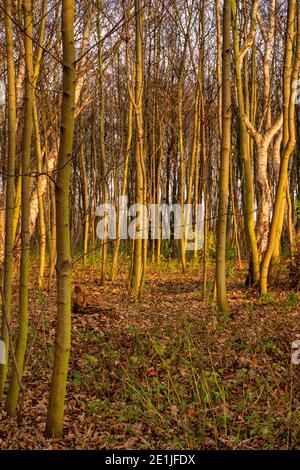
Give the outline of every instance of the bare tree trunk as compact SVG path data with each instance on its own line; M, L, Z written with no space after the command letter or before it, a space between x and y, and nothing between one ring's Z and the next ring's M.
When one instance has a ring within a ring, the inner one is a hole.
M53 369L45 435L49 437L61 437L63 427L64 405L71 340L71 260L69 214L69 200L71 165L70 158L72 154L74 126L75 82L75 66L74 29L74 0L62 0L62 23L63 57L64 66L63 71L63 97L61 107L61 131L58 161L58 169L56 192L57 251L57 322L54 365Z
M231 89L230 85L231 75L231 40L230 36L231 16L231 6L232 0L224 0L223 15L223 49L222 72L222 82L223 86L222 99L222 142L221 163L219 181L219 208L217 226L216 264L216 278L217 298L218 308L225 313L229 310L226 291L226 235L229 187L229 166L231 146Z
M291 92L291 84L298 80L300 65L300 0L289 0L288 22L286 33L285 61L283 86L284 88L284 102L288 102L288 108L284 107L283 148L277 191L270 232L267 249L262 263L261 272L260 287L262 294L267 293L267 287L269 268L271 259L276 242L280 237L283 219L280 215L283 213L288 184L288 167L290 157L295 147L296 140L295 131L295 92ZM294 25L296 4L297 2L297 37L294 64L292 67L293 52Z
M10 321L11 307L12 279L13 249L13 228L14 206L14 179L16 152L16 104L15 81L14 52L14 48L11 3L9 0L5 0L5 9L6 13L5 18L6 47L7 61L8 85L8 150L7 171L6 196L5 244L4 263L3 290L3 294L4 302L1 309L5 309L2 316L1 333L1 340L4 342L6 350L6 359L5 364L0 364L0 399L2 396L6 382L9 345L8 329L6 323Z
M19 303L18 332L16 346L16 354L17 366L20 376L22 376L25 354L27 344L28 324L28 294L30 251L29 214L30 208L30 169L31 143L33 127L34 76L33 69L32 25L31 0L23 0L24 26L25 33L24 38L25 51L26 73L25 96L24 127L22 149L22 182L21 235L21 255L20 270L19 293ZM16 416L16 408L20 390L17 370L14 369L12 376L6 403L6 407L7 413L11 416Z

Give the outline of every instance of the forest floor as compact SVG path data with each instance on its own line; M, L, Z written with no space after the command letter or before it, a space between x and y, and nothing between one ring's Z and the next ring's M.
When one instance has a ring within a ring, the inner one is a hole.
M300 449L300 389L299 366L291 366L291 343L300 337L300 295L294 292L278 290L263 298L243 285L244 273L237 272L228 278L230 307L230 316L221 315L209 300L203 301L198 266L191 266L188 273L183 276L178 265L163 263L161 267L149 267L143 301L138 303L133 300L126 285L126 271L121 269L116 280L103 287L99 286L99 270L94 266L74 273L74 282L84 287L90 295L89 301L103 307L106 312L83 315L74 315L69 378L66 401L64 437L60 440L43 438L46 416L52 363L55 326L55 288L49 295L34 286L35 273L33 273L30 303L30 341L40 315L41 319L24 378L25 392L20 419L8 418L0 405L0 449L288 449Z

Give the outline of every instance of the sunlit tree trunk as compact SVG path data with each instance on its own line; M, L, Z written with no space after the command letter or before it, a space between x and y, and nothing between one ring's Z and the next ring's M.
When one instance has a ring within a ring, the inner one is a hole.
M134 57L131 81L130 79L130 61L129 56L130 52L129 47L131 42L127 41L126 46L126 76L128 91L129 89L128 96L127 123L126 142L125 157L123 173L121 193L122 202L126 196L128 184L129 161L131 152L133 129L133 88L132 83L135 83L136 57ZM114 244L113 250L112 263L110 275L110 279L113 280L115 275L118 264L119 255L121 240L120 241L121 209L120 205L119 207L116 224L116 240ZM128 22L127 21L124 27L125 31L126 37L129 38ZM124 17L128 20L128 11L123 3L124 13Z
M185 38L183 52L182 54L179 73L177 96L178 100L177 104L178 120L178 144L180 163L180 171L179 194L179 200L181 208L181 226L180 249L180 256L183 273L186 271L186 247L185 214L184 210L185 196L185 181L186 173L185 150L184 144L183 121L183 103L184 79L185 65L188 43L189 35L187 31ZM190 20L188 29L190 28Z
M269 268L276 241L280 238L282 227L282 220L281 215L284 209L288 183L288 167L290 157L295 147L296 140L295 129L295 102L296 90L291 91L291 85L299 78L300 60L300 0L289 0L288 19L286 35L284 75L283 85L284 91L284 105L288 102L288 107L284 106L283 114L284 115L282 155L279 176L279 180L277 190L270 231L267 249L263 260L261 270L260 289L263 294L267 293L267 287ZM293 57L293 42L295 34L294 23L296 7L297 2L297 35L294 65L292 65Z
M88 183L86 165L85 153L85 149L84 134L81 127L83 122L80 122L80 139L79 162L80 176L83 207L83 266L85 269L87 262L88 245L89 225L89 206Z
M45 267L46 243L46 230L44 204L42 191L41 184L41 178L42 177L38 176L37 185L37 193L38 201L39 217L38 215L39 223L39 256L38 279L38 284L41 288L43 286ZM40 135L39 125L38 121L37 106L36 101L34 98L33 112L33 116L35 135L36 156L37 162L37 171L41 176L42 170L42 155Z
M104 122L104 99L103 76L102 53L101 28L101 18L102 0L97 0L97 27L98 49L98 63L99 71L98 69L99 79L99 114L100 158L100 163L102 182L101 186L102 188L102 203L107 205L108 201L108 190L106 178L107 177L106 172L105 145ZM106 280L106 271L107 249L107 240L103 240L101 244L101 250L100 248L101 258L101 273L100 284L103 286ZM105 217L107 217L107 213L105 211Z
M31 144L33 125L34 78L33 69L32 26L31 0L23 0L24 28L25 32L24 37L25 52L26 72L25 95L24 127L22 149L22 192L21 223L21 254L20 271L19 294L18 332L16 346L16 358L19 374L22 375L25 354L27 341L28 327L28 293L29 273L30 251L29 215L30 209L30 168ZM17 372L14 368L6 402L6 410L10 416L15 416L18 397L20 391Z
M137 213L140 219L140 222L137 227L138 236L134 243L134 249L131 285L137 298L141 295L142 280L145 261L143 247L143 239L145 227L143 211L140 206L145 203L145 187L146 183L145 174L144 156L143 115L143 105L142 107L143 94L143 17L140 0L135 0L135 14L136 36L136 47L135 52L136 58L135 60L136 64L135 85L134 102L136 132L135 155L136 181L136 203L138 207Z
M242 68L243 60L255 37L255 29L257 8L258 4L256 0L253 4L251 27L250 35L247 37L242 49L240 49L239 33L237 17L236 1L232 0L232 23L234 47L235 68L239 116L239 139L241 155L243 163L245 175L244 189L245 209L245 219L251 255L251 272L248 276L255 282L259 282L259 255L255 232L254 215L254 194L253 171L253 163L250 156L249 139L245 123L245 114L246 110L244 94L244 90L242 76Z
M62 0L62 26L63 60L64 65L63 74L63 97L61 107L61 129L56 192L57 255L57 319L55 353L45 434L49 437L60 437L63 429L64 405L71 340L71 263L70 240L69 211L69 199L71 164L70 160L72 153L74 126L75 86L75 66L74 29L74 0Z
M221 58L222 46L221 30L220 11L220 0L215 0L216 24L217 22L217 72L218 94L218 123L220 140L222 137L222 77L221 62L222 56Z
M128 109L127 124L127 136L126 151L124 167L121 194L122 201L125 198L127 189L127 181L128 177L129 161L132 139L132 127L133 111L133 107L131 99L129 99ZM116 240L114 245L110 278L112 280L114 279L118 263L119 252L120 248L120 226L121 222L120 217L121 217L120 206L118 211L117 221Z
M5 0L5 24L8 84L8 146L7 169L6 198L5 240L4 261L3 290L3 297L4 301L2 307L4 311L2 316L1 333L1 340L5 343L6 351L6 364L0 364L0 399L2 395L6 381L7 372L8 354L9 347L8 334L6 321L10 322L11 306L12 280L13 246L13 240L14 194L14 180L16 149L16 103L15 80L14 53L13 26L11 18L12 14L10 0Z
M226 288L226 235L229 186L229 168L231 145L231 89L230 85L231 77L231 39L230 35L231 19L231 0L224 0L223 15L223 30L222 75L222 140L221 163L219 181L219 207L217 225L216 262L216 277L217 299L218 308L226 314L229 308L227 299Z

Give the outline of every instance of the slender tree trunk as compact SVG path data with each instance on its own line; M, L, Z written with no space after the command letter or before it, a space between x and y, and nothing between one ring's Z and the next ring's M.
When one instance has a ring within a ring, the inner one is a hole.
M64 69L63 70L63 96L61 108L61 129L56 192L56 206L57 212L56 216L57 232L57 318L55 354L45 435L49 437L61 437L63 428L64 405L71 340L71 263L70 240L69 211L69 199L72 149L73 144L75 93L75 66L74 29L74 0L62 0L62 32Z
M38 216L39 220L39 257L38 280L38 284L41 288L43 286L45 267L46 243L46 231L45 216L43 196L42 192L41 183L41 176L38 175L37 184L37 191L39 214ZM40 134L37 110L36 99L34 99L33 112L33 117L35 133L36 154L37 162L37 172L41 175L42 171L42 152L41 147Z
M99 116L100 138L100 162L102 182L102 203L107 205L108 201L108 190L106 178L107 177L106 172L105 147L104 120L104 98L103 77L102 52L101 29L101 20L102 0L97 0L97 30L98 46L99 88ZM106 271L107 249L107 240L103 240L101 244L101 250L100 248L101 258L101 274L100 283L103 287L106 281ZM107 217L107 213L105 211L105 217Z
M16 152L16 103L15 80L14 53L13 28L11 17L12 15L10 0L5 0L5 22L6 44L7 63L8 85L8 148L7 171L6 196L5 242L4 261L3 292L4 301L2 307L3 311L1 329L1 340L4 342L6 350L6 363L0 365L0 399L3 393L7 375L8 352L9 348L8 333L6 321L10 322L11 308L12 276L13 252L13 244L14 240L13 235L14 199L14 179Z
M136 202L138 209L137 211L140 222L137 227L138 234L134 244L134 251L131 284L136 297L140 297L141 293L143 272L143 264L145 263L143 247L143 240L145 228L143 211L140 206L145 203L145 188L146 182L145 178L144 155L143 116L143 107L142 105L143 95L143 23L141 5L140 0L135 0L136 43L136 48L135 52L136 58L136 68L134 106L135 112L136 133L135 154L136 180Z
M129 91L128 96L127 126L125 160L124 165L121 196L123 202L126 195L128 183L128 179L129 163L131 151L133 130L133 88L130 82L129 47L130 45L129 40L126 44L126 72L127 86ZM120 236L121 216L121 212L123 208L119 206L117 217L116 232L116 240L114 244L113 250L112 263L110 275L110 279L113 280L117 269L121 241ZM134 57L132 75L132 83L135 83L136 67L136 57ZM129 39L128 22L125 23L125 34ZM127 21L128 13L124 4L123 6L125 18Z
M231 16L231 4L232 0L224 0L223 17L223 35L222 82L223 86L222 101L222 141L221 162L219 182L219 206L217 226L216 266L217 303L220 310L225 313L229 310L226 291L226 235L229 187L229 167L231 143L231 90L230 86L231 74L231 40L230 36Z
M254 214L254 195L253 172L253 163L250 156L249 149L249 139L245 123L245 114L246 108L243 88L242 73L242 68L243 58L254 39L255 35L255 27L257 8L257 2L254 2L253 6L251 28L251 34L242 51L240 49L239 42L237 16L236 5L236 0L232 1L232 21L234 48L236 79L239 114L239 138L241 155L243 163L245 175L244 189L245 213L246 226L251 255L251 272L248 276L255 282L259 282L259 256L257 242L255 233Z
M217 23L217 71L218 93L218 116L219 136L222 140L222 72L221 68L222 64L221 62L222 56L221 58L222 48L221 28L220 13L220 0L215 0L216 21Z
M32 29L31 0L23 0L24 27L26 34L24 34L26 73L25 96L24 126L22 150L22 176L21 241L21 261L20 268L19 301L18 332L16 346L16 357L17 365L20 376L22 375L24 360L27 342L28 326L28 294L30 251L29 215L30 207L30 168L31 144L33 125L33 112L34 90L33 85L34 81L33 68ZM6 410L10 416L15 416L18 397L20 390L17 371L14 369L12 376L6 403Z
M81 138L79 153L79 162L81 185L82 196L83 208L83 267L85 268L87 264L88 243L89 227L89 205L88 184L86 166L85 153L84 132L82 132L82 128L80 127L80 140ZM80 126L83 124L80 121Z
M262 263L260 285L261 293L267 293L267 286L270 263L276 242L279 238L282 230L281 217L285 202L288 184L288 167L290 157L295 147L296 140L295 131L295 92L291 93L291 84L299 79L300 59L300 0L289 0L288 21L286 35L285 61L284 76L284 103L288 103L288 108L284 107L283 144L278 186L276 196L267 249ZM297 2L297 37L294 64L292 67L294 31L294 24L296 4Z

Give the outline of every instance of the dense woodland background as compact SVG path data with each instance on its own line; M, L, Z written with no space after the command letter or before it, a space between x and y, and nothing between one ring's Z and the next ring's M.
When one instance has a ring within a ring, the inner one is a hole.
M69 0L5 1L0 6L0 256L2 318L1 337L8 361L0 366L0 448L175 448L244 449L299 448L299 382L296 365L291 365L291 343L300 337L299 323L300 251L300 0ZM187 236L175 240L173 218L170 240L152 239L121 240L119 215L116 240L100 240L96 233L99 204L110 204L119 210L119 198L126 196L131 204L201 204L203 211L203 244L187 251Z

